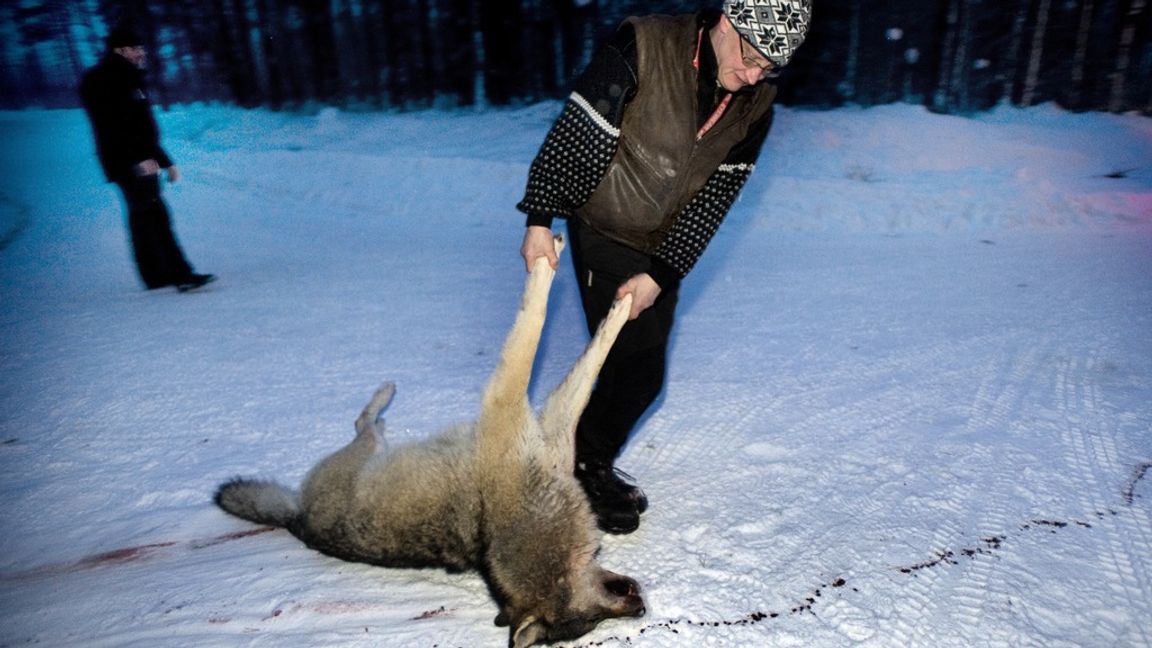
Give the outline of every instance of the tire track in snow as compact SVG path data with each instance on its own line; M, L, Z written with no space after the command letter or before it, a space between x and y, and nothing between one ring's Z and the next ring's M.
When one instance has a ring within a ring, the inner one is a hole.
M876 443L865 443L862 455L857 437L861 434L887 435L921 423L926 414L921 393L930 391L929 403L944 399L951 382L968 380L968 368L948 361L987 348L991 337L982 336L921 347L805 376L806 384L781 386L779 382L754 386L710 385L691 388L715 391L702 399L717 411L727 413L722 419L699 412L675 412L668 406L650 421L643 440L657 451L648 457L654 465L675 467L675 477L668 479L697 502L677 501L677 505L711 506L719 510L744 510L764 514L764 496L800 477L807 485L800 494L809 501L789 502L792 510L818 506L867 527L890 508L891 485L868 476L853 489L844 490L844 461L856 463L864 473L870 469L868 463L885 459L867 456ZM837 524L819 542L809 535L782 533L763 543L779 561L781 556L833 572L843 566L867 564L868 559L845 541L845 524ZM937 613L935 574L926 574L902 589L915 613L902 619L887 619L885 631L906 644L914 641L921 620ZM854 640L866 640L880 610L845 604L842 598L826 617L840 633ZM943 504L957 514L945 518L930 531L932 547L956 545L967 529L957 520L965 502L976 492L977 485L960 481L960 491ZM923 365L939 368L933 385L911 385L900 377ZM828 462L788 445L763 443L760 439L797 439L800 444L820 446ZM815 545L837 546L834 565L821 564L828 559L812 552ZM869 533L899 537L905 534L902 526L869 529ZM777 429L764 429L798 411L802 417ZM790 522L787 515L768 511L764 517ZM879 388L862 395L858 385L875 385ZM1006 399L1002 391L988 401L994 404ZM773 532L772 523L761 525L764 533ZM1005 418L1012 408L1010 403L1001 406ZM692 429L693 434L675 434L675 429ZM652 500L659 516L660 498ZM735 507L722 505L735 499Z
M970 435L978 435L981 431L1009 429L1034 395L1040 384L1042 360L1050 343L1047 339L1032 337L1020 350L995 352L982 368L978 384L967 410L968 419L965 429ZM980 475L979 483L970 481L961 501L974 501L981 493L990 496L981 498L980 518L973 530L981 539L978 544L960 550L961 556L974 557L1000 551L1004 530L1012 527L1018 518L1013 501L1006 496L1018 482L1019 477L1012 462L997 460L992 449L982 445L974 449L975 459L974 464ZM1004 587L1006 582L1018 582L1019 576L1012 560L972 560L964 569L963 574L952 583L951 609L959 625L977 625L997 603L1009 599L1012 593ZM1015 345L1017 339L1013 336L1006 343Z
M1053 337L1024 329L912 350L844 371L805 376L807 385L760 385L760 392L786 394L778 398L757 396L756 389L710 386L716 393L705 399L719 411L737 412L719 422L696 413L665 417L647 433L658 464L683 468L695 462L721 464L678 473L676 480L692 479L688 489L713 506L732 489L771 494L772 473L797 463L806 474L807 487L831 509L842 509L848 517L868 521L893 503L886 492L843 492L843 482L835 483L840 466L813 466L789 446L756 443L756 436L835 446L822 449L831 454L848 442L847 435L914 425L927 411L922 403L945 402L952 393L943 385L957 381L976 384L964 414L963 436L977 439L966 453L953 459L934 457L930 470L968 469L941 491L935 505L950 513L929 531L930 560L905 569L913 578L899 588L907 598L897 617L883 619L886 634L906 645L933 639L922 635L928 621L946 616L954 627L984 623L989 614L1014 617L1013 599L1027 607L1052 594L1039 595L1048 577L1028 562L1054 548L1039 546L1052 533L1095 527L1109 488L1125 470L1109 435L1078 438L1093 448L1072 449L1071 472L1079 474L1069 487L1056 477L1027 482L1025 488L1038 488L1039 502L1051 498L1058 502L1068 488L1083 501L1064 517L1031 510L1038 498L1020 495L1021 467L1044 468L1051 463L1044 458L1054 442L1070 448L1071 438L1062 439L1056 422L1068 412L1087 411L1086 418L1097 419L1093 383L1078 372L1062 374L1052 359L1061 357ZM886 612L842 598L826 608L824 618L855 641L869 637L853 619L875 620ZM1112 556L1104 559L1116 565L1130 564L1147 535L1146 512L1134 509L1121 524L1141 527L1134 542L1115 546L1116 529L1108 530ZM1104 577L1123 582L1129 609L1142 609L1138 601L1147 587L1142 572L1114 568ZM917 366L938 366L933 384L917 386L912 396L892 376ZM731 465L743 447L745 463L761 454L779 462L770 470L720 469ZM837 547L839 564L856 583L862 582L852 571L869 560L845 547ZM948 364L948 357L973 353L989 358L978 373ZM772 546L778 555L801 550L813 537L784 538ZM704 427L704 433L683 436L668 432L685 420ZM762 428L798 410L805 415L775 431ZM843 398L860 394L846 383L880 385L868 398ZM1060 393L1068 402L1054 401L1053 382L1072 386ZM907 529L894 525L874 532L897 534ZM1149 643L1142 630L1131 630L1131 638ZM952 573L928 567L958 565ZM1060 601L1072 610L1082 607L1075 601ZM833 531L823 541L839 544ZM1008 626L992 626L994 631L1012 632Z
M1149 645L1148 631L1137 621L1126 624L1115 618L1143 608L1149 597L1147 558L1148 512L1135 504L1135 493L1150 465L1146 461L1129 468L1115 445L1118 432L1103 408L1098 387L1091 375L1100 364L1096 356L1066 359L1052 366L1048 342L1025 351L1010 364L992 362L974 400L972 425L995 426L1039 420L1037 409L1053 408L1062 423L1032 430L1011 429L1012 437L1030 436L1059 442L1068 467L1059 476L1059 490L1041 494L1059 501L1070 496L1082 519L1032 516L1012 524L1010 499L995 496L1019 487L1019 476L1010 470L1015 462L988 463L998 468L981 485L991 495L992 510L982 512L981 528L994 532L962 548L937 549L931 558L899 570L922 578L943 565L963 565L949 604L963 623L976 623L1001 602L1023 597L1031 616L1052 627L1066 625L1068 621L1050 610L1077 610L1103 603L1070 599L1076 588L1044 588L1046 574L1034 573L1019 558L1040 551L1059 554L1048 537L1073 530L1100 535L1091 545L1103 548L1096 561L1106 582L1115 583L1121 600L1100 611L1113 621L1093 631L1102 636L1113 630L1128 632L1109 640L1129 645ZM1116 483L1118 476L1131 472L1126 484L1120 492L1102 486ZM1089 428L1078 421L1080 411L1091 424ZM1117 494L1128 509L1117 511Z
M994 599L1008 596L999 586L997 576L1004 564L988 561L972 561L959 576L945 577L945 572L929 568L944 564L957 564L957 554L970 556L985 555L1000 549L1001 538L994 530L1007 528L1013 518L1010 501L995 494L1008 492L1015 479L992 454L993 450L982 444L974 444L952 462L973 472L979 479L961 479L949 484L941 505L952 513L938 525L932 534L931 559L899 570L914 577L905 589L916 601L911 614L902 614L892 620L901 645L924 645L940 638L924 635L925 628L933 626L927 621L942 616L941 606L947 605L947 615L959 633L962 626L978 625ZM957 380L978 381L969 402L963 409L965 435L975 436L981 431L1005 428L1034 387L1037 362L1035 348L1019 353L986 353L989 357L976 376L957 376ZM976 546L959 550L953 549L961 538L970 537L973 532L982 538ZM980 520L965 520L974 513L979 513ZM949 465L942 463L932 469L947 469ZM979 511L971 510L974 502L979 502Z
M0 252L2 252L24 232L30 225L30 216L31 210L28 205L18 202L6 192L0 191Z
M872 430L908 428L935 415L934 408L946 405L952 385L970 382L969 368L950 365L951 357L985 353L995 338L980 337L935 345L892 356L854 378L865 384L883 384L886 377L903 374L917 367L936 367L933 383L911 386L899 382L869 399L829 410L816 422L822 426L842 417L860 420L859 409L874 410L857 428ZM926 571L899 585L902 602L898 611L873 610L874 615L886 617L884 630L900 646L924 645L938 639L923 635L925 629L941 620L943 602L948 601L948 614L955 625L976 623L985 607L990 573L982 567L959 582L972 581L970 587L959 589L955 579L944 580L940 572ZM909 492L904 501L931 516L934 524L931 529L909 528L899 517L877 518L878 534L908 538L907 543L924 542L941 556L971 532L968 507L983 493L1011 480L1008 474L993 475L993 484L965 479L958 473L950 480L929 477L930 482L940 481L944 490L936 493ZM970 428L1005 421L1022 397L1008 376L1019 374L1030 375L1029 362L1010 362L998 353L983 372L977 394L964 414ZM909 461L925 461L918 468L934 474L941 472L955 473L966 467L986 468L991 451L979 446L961 450L942 446L926 457L909 456ZM1004 504L997 501L991 511L983 511L982 528L996 528L1011 517ZM863 513L862 500L849 494L842 502L850 512ZM877 506L890 506L893 502L880 502ZM951 451L952 458L942 454Z
M1074 483L1072 490L1083 509L1101 516L1117 508L1116 494L1105 495L1094 485L1107 482L1109 477L1124 473L1126 463L1134 475L1119 496L1131 515L1112 516L1113 524L1097 526L1101 535L1099 567L1109 582L1114 584L1112 592L1122 598L1125 610L1139 609L1140 604L1152 598L1152 584L1149 580L1152 564L1147 555L1147 547L1152 546L1147 511L1135 506L1134 489L1141 479L1147 462L1132 462L1131 458L1122 457L1116 443L1115 417L1101 413L1107 407L1101 400L1099 384L1095 377L1102 374L1103 362L1098 348L1085 357L1069 357L1062 365L1054 385L1060 405L1060 413L1065 422L1062 438L1068 463L1074 472L1068 476ZM1152 644L1152 631L1138 622L1129 625L1130 635L1124 639L1148 645Z

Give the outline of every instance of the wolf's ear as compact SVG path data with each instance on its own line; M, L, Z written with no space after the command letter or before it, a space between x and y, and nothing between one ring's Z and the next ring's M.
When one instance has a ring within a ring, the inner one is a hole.
M534 616L529 616L522 619L514 630L510 639L509 646L512 648L526 648L542 640L546 639L546 629L545 624Z

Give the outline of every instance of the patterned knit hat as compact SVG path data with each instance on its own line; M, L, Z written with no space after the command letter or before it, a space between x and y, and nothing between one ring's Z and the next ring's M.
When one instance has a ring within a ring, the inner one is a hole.
M784 67L804 40L808 31L811 15L811 0L723 0L723 10L740 35L749 41L757 50L778 67Z

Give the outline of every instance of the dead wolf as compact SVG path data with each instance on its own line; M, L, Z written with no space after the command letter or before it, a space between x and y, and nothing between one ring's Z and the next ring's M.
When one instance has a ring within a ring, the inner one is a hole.
M643 616L645 608L637 581L601 568L595 558L601 536L584 492L574 476L574 430L604 360L629 314L630 295L615 304L580 358L537 415L530 406L527 390L544 321L554 270L541 258L529 273L519 312L483 394L480 415L474 423L457 426L421 443L386 449L378 417L396 391L390 382L378 389L357 419L355 439L313 467L298 492L272 482L239 477L220 486L214 500L223 510L249 521L286 528L310 547L340 559L391 567L443 567L452 572L475 569L483 575L500 608L495 623L510 626L509 646L517 647L580 637L606 618ZM555 243L558 254L565 244L558 236Z

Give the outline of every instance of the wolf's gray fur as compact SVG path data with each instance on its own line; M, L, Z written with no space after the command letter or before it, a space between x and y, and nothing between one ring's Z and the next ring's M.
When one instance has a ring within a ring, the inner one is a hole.
M574 429L601 366L630 310L630 295L617 302L568 376L550 395L538 416L529 406L527 388L544 321L554 270L542 259L537 261L527 280L521 308L484 393L478 421L458 426L422 443L385 450L378 416L394 396L394 385L385 383L375 394L356 421L356 439L312 468L298 493L273 482L239 478L219 486L214 501L227 512L256 523L285 527L311 547L342 559L395 567L441 566L451 571L478 569L501 606L495 622L510 625L510 645L518 648L536 643L579 637L605 618L642 615L645 610L636 580L601 569L595 558L600 536L584 493L574 477ZM557 252L564 246L558 237Z

